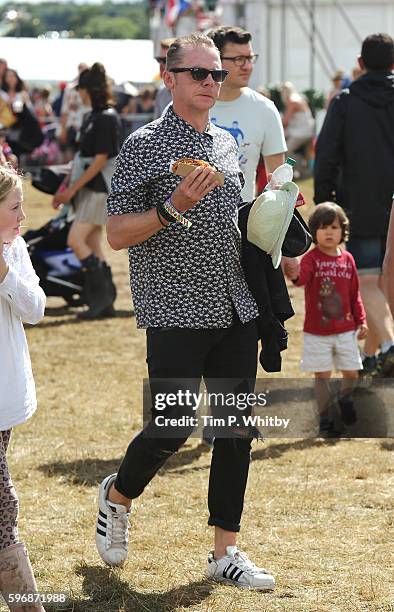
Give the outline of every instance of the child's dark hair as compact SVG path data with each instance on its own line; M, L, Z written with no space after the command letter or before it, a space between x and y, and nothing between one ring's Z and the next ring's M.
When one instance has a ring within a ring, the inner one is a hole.
M317 230L332 224L337 218L342 230L341 242L346 242L349 237L349 220L344 210L336 204L331 202L323 202L325 203L318 204L309 219L308 224L312 237L314 243L317 244L316 235Z
M108 106L112 105L112 95L110 83L107 77L104 66L101 63L95 62L90 69L85 69L80 73L78 81L78 88L87 90L90 96L93 110L102 110L108 108Z

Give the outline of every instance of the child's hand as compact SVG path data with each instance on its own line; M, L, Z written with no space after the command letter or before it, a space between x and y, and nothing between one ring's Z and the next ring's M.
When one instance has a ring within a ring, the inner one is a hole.
M65 204L67 203L75 196L76 192L74 188L73 187L69 187L61 191L59 191L54 195L52 205L54 208L58 208L61 204Z
M282 256L282 270L287 278L290 280L294 280L298 278L300 273L300 264L298 258L293 258Z
M366 338L367 337L368 329L367 325L365 324L361 324L357 329L357 338L358 340L362 340Z
M51 204L52 208L56 209L55 210L63 208L64 204L61 203L57 201L53 198Z

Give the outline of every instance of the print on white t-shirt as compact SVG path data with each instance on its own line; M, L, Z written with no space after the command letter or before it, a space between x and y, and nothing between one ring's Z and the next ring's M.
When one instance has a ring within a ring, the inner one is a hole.
M245 177L245 185L241 194L244 201L251 201L255 196L256 170L261 155L268 156L285 152L287 149L280 115L273 102L249 88L244 88L239 98L229 102L217 101L211 111L210 116L212 123L228 131L235 139L239 148L239 166Z

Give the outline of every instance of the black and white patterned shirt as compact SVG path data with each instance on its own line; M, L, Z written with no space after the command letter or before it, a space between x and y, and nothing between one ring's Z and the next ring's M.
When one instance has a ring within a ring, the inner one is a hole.
M118 158L108 202L108 215L145 212L166 200L182 179L170 172L170 162L185 157L207 160L225 174L224 187L216 188L184 214L192 223L190 230L174 222L142 243L129 248L130 282L138 327L225 328L232 324L234 317L234 307L241 321L245 323L258 316L257 306L247 286L240 261L241 239L237 223L241 187L236 143L231 135L210 123L204 133L199 132L169 109L164 116L132 133L124 144Z

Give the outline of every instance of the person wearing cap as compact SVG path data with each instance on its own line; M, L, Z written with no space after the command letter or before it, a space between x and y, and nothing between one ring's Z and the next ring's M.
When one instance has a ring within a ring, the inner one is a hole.
M167 88L162 81L157 91L155 99L154 116L155 119L161 116L165 108L169 105L172 100L171 91ZM168 38L160 41L160 54L154 58L159 63L160 77L162 80L165 68L166 62L166 58L168 50L175 39L173 38Z
M96 528L96 544L101 558L110 566L123 565L128 555L128 519L133 499L139 497L157 472L195 429L193 423L180 430L176 428L177 416L195 415L195 405L170 402L168 391L198 391L203 376L208 392L229 393L236 397L239 389L254 391L257 366L257 305L247 285L241 263L241 239L237 224L241 193L237 148L233 138L210 122L209 114L227 74L222 68L219 53L210 38L197 33L176 40L168 51L164 82L173 95L173 104L162 117L130 135L120 153L108 201L107 239L114 250L129 248L130 280L138 328L147 328L147 361L152 400L151 416L144 428L130 443L117 473L106 477L99 487L99 510ZM250 561L237 545L249 468L253 428L240 426L215 439L210 472L208 497L209 517L208 524L214 527L214 548L208 556L207 574L210 579L240 587L271 591L276 583L273 576ZM171 171L172 163L185 157L208 161L226 176L221 187L212 168L199 166L183 179ZM157 414L176 421L159 427Z
M363 367L366 372L376 371L382 376L392 377L394 373L394 342L393 321L382 286L382 267L394 187L394 74L394 40L387 34L372 34L363 41L358 62L364 73L346 89L332 100L316 145L316 154L314 171L316 204L327 201L334 201L341 205L349 216L351 227L351 237L347 245L355 260L360 278L360 288L367 314L369 331L363 350ZM381 351L376 358L375 354L379 347Z

